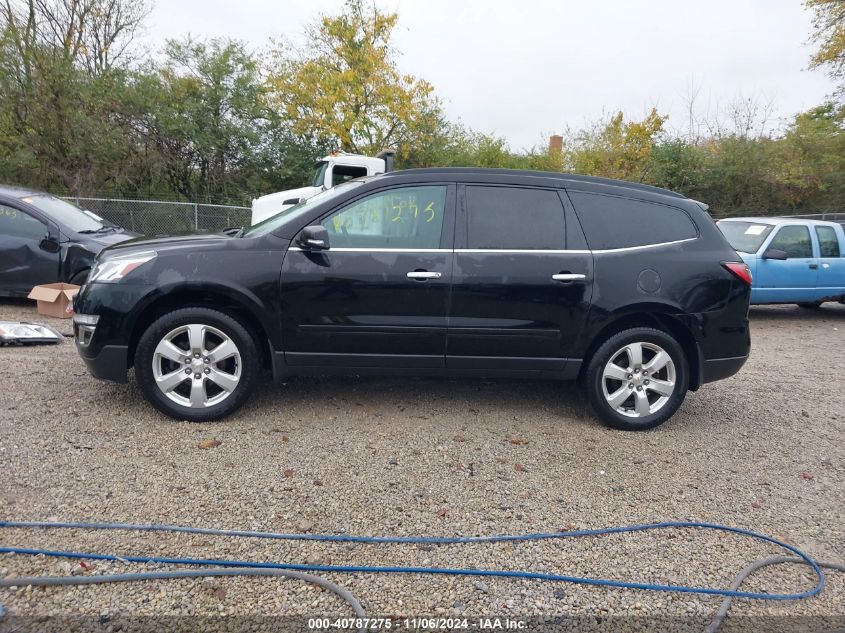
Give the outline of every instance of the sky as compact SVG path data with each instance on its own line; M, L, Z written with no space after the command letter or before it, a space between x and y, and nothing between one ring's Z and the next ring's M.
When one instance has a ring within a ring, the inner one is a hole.
M473 129L503 136L515 150L545 145L550 134L576 130L620 109L632 118L643 118L653 106L670 117L666 127L680 134L689 133L688 95L695 93L694 106L696 126L703 120L724 119L732 103L748 99L771 110L769 127L778 128L793 115L820 103L835 87L822 70L809 71L811 16L799 0L605 0L589 2L570 0L376 0L381 9L399 12L399 25L393 34L400 70L432 82L449 118ZM241 39L257 52L278 36L301 42L302 27L324 13L338 13L343 7L342 0L158 0L148 21L145 37L152 46L187 35Z

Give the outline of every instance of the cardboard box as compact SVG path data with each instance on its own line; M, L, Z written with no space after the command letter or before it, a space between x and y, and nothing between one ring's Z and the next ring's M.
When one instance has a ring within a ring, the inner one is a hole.
M72 311L68 311L68 307L73 298L78 292L80 287L76 285L63 283L51 283L37 286L33 288L27 298L37 300L37 310L39 314L59 318L72 318Z

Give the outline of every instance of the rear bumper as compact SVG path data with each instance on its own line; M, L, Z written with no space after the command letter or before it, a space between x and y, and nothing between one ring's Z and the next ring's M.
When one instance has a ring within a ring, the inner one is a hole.
M747 360L748 355L734 357L703 360L701 367L701 383L707 383L727 378L735 374L740 370Z
M87 348L77 344L77 349L89 372L96 378L121 383L127 383L127 362L128 350L127 346L115 345L103 345L93 356Z

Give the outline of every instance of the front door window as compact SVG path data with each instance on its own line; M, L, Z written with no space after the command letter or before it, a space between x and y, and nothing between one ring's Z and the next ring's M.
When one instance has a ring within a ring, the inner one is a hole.
M323 220L322 224L329 233L331 247L381 249L436 249L440 246L446 201L446 185L397 188L377 193L356 202Z

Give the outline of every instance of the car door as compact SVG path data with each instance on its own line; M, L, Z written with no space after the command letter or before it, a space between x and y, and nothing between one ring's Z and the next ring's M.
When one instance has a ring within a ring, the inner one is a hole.
M818 269L818 261L813 252L813 245L808 225L781 225L776 229L767 245L762 248L757 264L754 285L758 290L759 302L770 303L810 302L814 300ZM784 260L774 259L766 256L767 251L773 250L784 251L788 257Z
M285 256L282 269L282 333L286 362L291 365L316 365L346 367L385 367L442 368L445 364L447 311L452 270L455 185L435 184L398 186L371 193L325 215L320 222L328 232L329 250L312 251L293 245Z
M845 261L840 244L840 239L835 228L831 226L825 226L817 225L815 231L819 248L819 264L816 293L814 299L819 300L830 298L841 298L845 293Z
M0 294L8 296L26 296L35 285L59 281L60 261L57 229L26 211L0 202ZM48 235L52 235L56 241L47 240Z
M581 242L579 250L567 250L567 202L560 190L547 188L466 184L459 186L455 259L447 347L447 367L451 369L565 371L568 353L582 330L588 312L592 283L592 257Z

